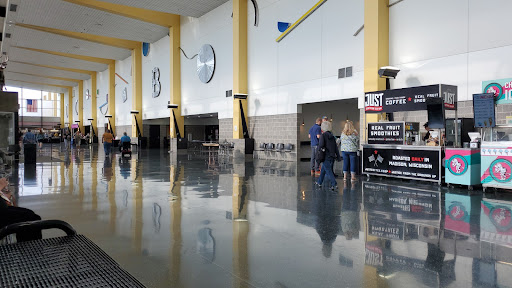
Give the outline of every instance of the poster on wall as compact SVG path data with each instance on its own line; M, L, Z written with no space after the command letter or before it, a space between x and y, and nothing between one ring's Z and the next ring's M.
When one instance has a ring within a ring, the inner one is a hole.
M492 93L486 93L482 94L473 94L473 102L475 126L477 128L481 128L494 127L496 126L495 111L495 103L494 99L495 95Z
M496 104L512 104L512 78L504 78L506 79L491 80L482 82L482 93L490 93L494 94L495 98Z
M422 179L435 182L439 181L441 176L440 157L440 150L397 149L367 146L363 148L363 174L390 176L402 178Z
M408 88L387 90L365 93L365 111L368 113L388 113L404 111L412 111L427 110L427 99L432 98L443 98L444 108L450 110L455 110L457 107L457 86L441 84L434 85L422 86Z
M368 123L368 144L388 144L403 145L405 140L404 133L404 122L380 122L378 123Z

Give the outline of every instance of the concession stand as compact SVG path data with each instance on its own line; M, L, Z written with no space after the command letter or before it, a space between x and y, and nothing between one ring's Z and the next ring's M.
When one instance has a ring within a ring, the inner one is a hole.
M445 110L455 110L455 134L458 130L457 121L457 86L437 84L401 89L387 90L365 93L365 113L387 113L428 110L429 128L440 130L430 131L430 137L426 143L422 143L419 133L419 124L402 122L380 122L367 124L367 144L363 144L362 163L362 173L368 176L372 175L442 183L442 160L444 155L443 140L441 131L445 126ZM461 144L456 140L453 144L457 147ZM459 139L457 134L454 139Z

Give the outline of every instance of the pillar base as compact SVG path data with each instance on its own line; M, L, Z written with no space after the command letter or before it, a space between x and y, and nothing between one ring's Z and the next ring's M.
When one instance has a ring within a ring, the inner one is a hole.
M245 155L249 154L253 154L254 150L254 139L248 138L244 138L246 139L233 139L232 142L234 143L233 156L235 158L241 158L245 159Z

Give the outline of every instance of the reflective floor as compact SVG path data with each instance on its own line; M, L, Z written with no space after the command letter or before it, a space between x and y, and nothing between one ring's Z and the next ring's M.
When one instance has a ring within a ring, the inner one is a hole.
M206 154L170 155L165 151L144 151L130 159L122 159L119 153L105 159L102 149L88 147L63 153L58 147L46 147L39 153L39 164L31 166L19 165L19 173L13 172L12 181L19 183L18 204L33 210L45 219L63 219L95 242L124 268L148 287L512 287L512 198L505 194L482 195L478 192L407 181L393 181L376 178L345 184L338 178L339 189L333 192L327 189L315 188L307 164L249 159L246 163L233 163L230 159L210 157Z

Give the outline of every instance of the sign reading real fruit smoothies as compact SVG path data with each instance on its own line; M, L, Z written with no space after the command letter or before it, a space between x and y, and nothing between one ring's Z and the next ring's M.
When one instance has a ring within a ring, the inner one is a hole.
M482 87L483 93L494 93L495 97L496 104L512 104L512 78L504 78L506 79L491 80L482 82Z

